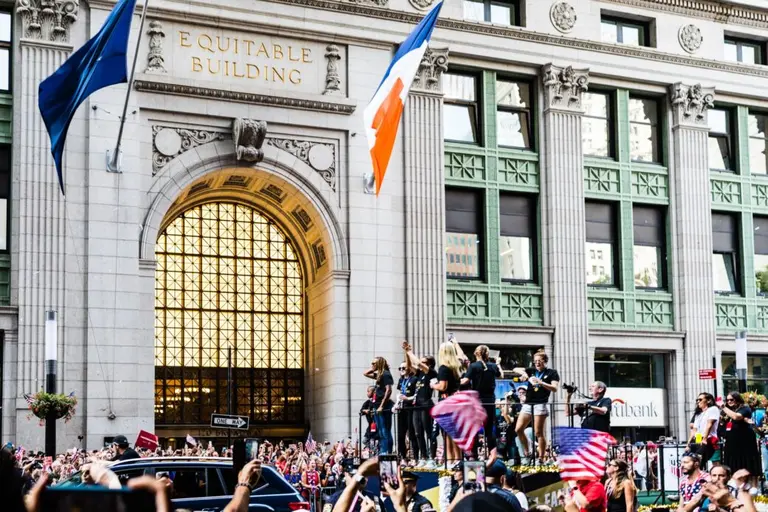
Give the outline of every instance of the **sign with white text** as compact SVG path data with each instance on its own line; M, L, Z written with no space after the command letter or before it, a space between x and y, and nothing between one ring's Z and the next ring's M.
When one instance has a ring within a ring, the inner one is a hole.
M611 427L666 427L666 390L659 388L625 388L609 387L605 396L612 398L612 408L610 421Z

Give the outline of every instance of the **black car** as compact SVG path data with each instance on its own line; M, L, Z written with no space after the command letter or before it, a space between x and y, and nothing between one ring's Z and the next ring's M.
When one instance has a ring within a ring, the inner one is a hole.
M224 509L231 500L237 480L231 459L221 458L201 458L187 457L153 458L149 457L111 463L109 467L120 479L123 484L131 478L146 475L156 477L158 473L167 472L173 483L173 489L171 497L174 509L183 508L195 511L216 512ZM249 510L268 512L288 512L300 510L309 510L310 506L293 486L289 483L271 466L262 466L262 478L251 494ZM58 486L71 486L82 485L81 473L77 472Z

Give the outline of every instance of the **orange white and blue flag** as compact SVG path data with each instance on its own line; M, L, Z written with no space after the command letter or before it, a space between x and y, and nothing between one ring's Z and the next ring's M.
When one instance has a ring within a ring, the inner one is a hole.
M441 0L424 18L415 28L405 41L400 45L376 92L364 112L364 120L369 148L373 163L376 194L379 194L392 152L404 105L414 78L419 69L420 64L426 50L443 3Z

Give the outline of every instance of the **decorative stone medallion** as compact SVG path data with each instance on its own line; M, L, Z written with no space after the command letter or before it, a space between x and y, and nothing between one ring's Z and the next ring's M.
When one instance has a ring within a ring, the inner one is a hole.
M559 31L563 33L570 32L575 26L577 19L577 14L575 8L566 2L557 2L551 6L550 13L550 19L554 27Z
M162 128L156 133L154 142L156 150L163 155L169 157L174 156L180 152L182 145L182 139L178 131L168 128Z
M281 138L274 137L267 139L267 145L273 146L291 154L314 169L323 179L327 183L331 186L332 190L336 191L336 148L334 144L304 140Z
M308 156L309 163L316 171L326 171L334 165L334 153L332 149L332 146L324 144L315 144L309 149Z
M415 8L419 10L426 10L430 8L434 2L434 0L409 0L409 3Z
M679 43L684 50L689 53L694 53L699 50L703 41L703 37L700 29L696 25L691 24L681 26L678 35Z

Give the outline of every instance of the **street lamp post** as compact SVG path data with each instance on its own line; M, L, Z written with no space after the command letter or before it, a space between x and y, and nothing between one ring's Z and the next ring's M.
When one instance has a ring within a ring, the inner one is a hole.
M46 381L46 392L51 394L56 393L57 353L57 315L56 311L46 311L45 316L45 359ZM56 457L56 422L57 420L55 411L50 411L45 419L45 451L47 456Z

